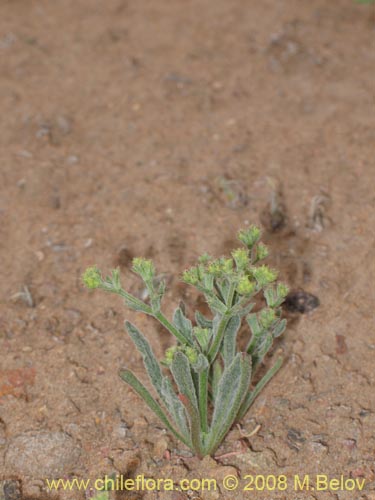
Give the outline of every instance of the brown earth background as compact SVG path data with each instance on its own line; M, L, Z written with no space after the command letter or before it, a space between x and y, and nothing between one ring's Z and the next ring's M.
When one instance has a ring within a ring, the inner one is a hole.
M375 180L374 150L375 6L357 4L349 0L325 1L184 0L94 1L0 0L0 240L0 499L85 498L85 492L47 492L43 479L50 476L93 478L114 473L134 477L208 478L237 473L243 486L245 474L299 474L323 474L367 479L364 492L263 492L117 493L114 497L176 500L229 498L375 500L374 192ZM163 305L170 316L182 297L191 313L198 300L177 278L204 251L220 256L236 247L235 232L251 223L260 223L271 252L270 263L280 270L280 276L294 290L302 289L318 297L321 306L305 314L289 314L289 327L266 362L271 365L276 350L284 353L284 367L260 395L242 423L242 431L234 427L219 450L220 454L246 450L218 461L192 459L118 377L118 369L126 364L142 377L143 367L122 326L125 318L132 320L146 333L159 357L172 340L150 320L125 310L119 298L86 291L79 280L84 268L95 263L104 270L120 265L124 287L141 294L140 284L129 270L132 256L151 256L170 286ZM260 425L254 437L243 438Z

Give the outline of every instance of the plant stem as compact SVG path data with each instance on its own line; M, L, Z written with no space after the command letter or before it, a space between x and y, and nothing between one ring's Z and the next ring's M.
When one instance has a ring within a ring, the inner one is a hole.
M159 418L164 424L173 434L176 438L185 444L186 446L191 447L190 439L182 435L176 431L165 414L163 410L159 404L154 399L146 388L137 378L133 373L126 369L120 372L120 376L126 383L130 385L135 392L142 398L149 407Z
M156 319L173 335L183 344L186 344L188 341L170 321L165 317L161 311L154 313L150 307L142 301L133 296L124 290L122 289L115 292L124 297L128 301L133 303L139 306L139 307L144 313L154 317Z
M210 363L212 363L216 357L220 349L226 327L231 317L231 309L234 295L235 291L235 285L236 284L232 283L228 294L227 307L227 311L223 315L220 322L216 335L209 351L208 356Z
M184 405L190 418L190 435L192 447L199 459L203 458L201 438L200 427L200 417L196 407L195 408L191 401L186 395L180 394L179 398Z
M215 338L208 353L208 358L210 363L212 363L216 357L219 351L221 345L225 330L230 318L230 315L228 311L222 316Z
M119 295L124 298L127 304L131 307L138 311L141 311L146 314L151 315L152 315L152 310L150 306L149 306L141 300L135 297L127 292L123 289L119 289L104 289L107 291L118 294Z
M169 322L169 320L165 317L161 311L160 311L156 313L150 313L153 317L157 319L167 330L179 340L179 342L185 345L190 342L187 341L187 340L173 324Z
M229 294L228 292L227 308L230 309L232 308L233 302L234 297L236 289L236 286L233 282L230 287Z
M208 430L207 412L208 400L208 368L199 373L199 406L201 425L202 432L206 433Z

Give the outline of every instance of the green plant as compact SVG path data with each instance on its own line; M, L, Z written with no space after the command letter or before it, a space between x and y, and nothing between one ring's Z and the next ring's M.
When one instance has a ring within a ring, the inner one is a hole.
M118 269L113 270L110 276L104 278L96 266L88 268L82 277L87 288L98 288L121 295L128 307L154 317L177 339L177 344L167 350L162 364L172 377L165 375L144 335L132 323L126 322L126 328L137 349L142 355L146 370L157 395L156 400L144 385L127 369L120 370L120 375L146 403L173 435L200 457L214 453L233 424L244 416L260 391L281 366L281 358L275 364L251 390L251 381L276 337L282 334L286 325L286 320L281 318L281 305L289 290L283 283L276 284L277 273L265 265L258 265L269 254L266 246L259 242L261 232L255 225L238 233L238 237L245 247L233 250L231 258L212 259L208 254L200 257L197 265L183 273L182 280L203 294L213 315L209 319L196 310L195 327L180 306L175 311L171 322L161 312L161 303L165 290L165 283L157 279L153 263L149 260L138 258L133 259L133 270L144 281L150 301L144 302L122 289ZM243 353L238 350L237 336L244 317L250 329L252 335ZM261 292L264 296L266 305L257 312L252 312L255 296Z

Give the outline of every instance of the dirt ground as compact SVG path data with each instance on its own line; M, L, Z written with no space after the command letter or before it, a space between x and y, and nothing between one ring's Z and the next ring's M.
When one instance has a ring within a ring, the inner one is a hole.
M350 0L324 1L185 0L167 1L2 0L0 4L0 310L0 487L1 499L85 498L85 491L47 492L45 477L95 478L111 475L183 478L221 478L227 474L237 474L243 488L248 474L288 475L289 491L144 492L116 493L116 499L229 499L233 498L367 500L375 500L375 386L374 283L375 171L374 158L375 6L356 4ZM119 368L126 365L142 377L143 367L122 326L125 317L145 332L159 356L172 341L153 321L126 310L118 297L85 291L79 279L84 268L95 263L104 270L120 265L124 287L140 294L139 283L129 271L132 256L151 256L170 284L164 305L170 315L182 297L191 313L197 300L177 278L204 251L219 256L236 247L235 232L251 223L260 223L271 252L270 261L293 290L303 289L319 298L320 306L306 314L288 313L289 326L267 363L271 364L276 350L284 353L284 367L260 395L242 423L242 433L234 427L218 452L229 456L219 461L195 459L162 428L156 418L118 377ZM364 491L293 491L292 479L296 474L365 479ZM259 425L261 429L251 438L243 438Z

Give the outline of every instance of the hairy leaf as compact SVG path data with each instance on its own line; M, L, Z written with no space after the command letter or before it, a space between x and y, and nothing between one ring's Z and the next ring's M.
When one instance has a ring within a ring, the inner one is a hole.
M191 365L193 369L196 373L200 373L209 367L209 363L206 357L201 353L199 353L198 358L196 362L191 364Z
M262 362L265 356L270 349L272 345L273 341L273 337L271 333L267 333L262 339L261 341L257 346L256 350L251 354L252 358L253 368L253 373L255 373L257 369Z
M133 388L136 393L145 401L148 406L158 417L168 429L172 432L175 437L188 446L190 446L190 442L186 438L176 431L170 423L169 420L158 403L154 399L146 388L137 378L133 373L126 369L121 371L120 372L120 377Z
M193 406L197 409L198 407L196 392L191 372L190 364L187 357L181 352L176 352L173 360L171 366L171 371L180 393L186 396L191 402Z
M212 329L212 324L213 324L212 320L208 319L202 314L201 314L199 310L198 309L195 313L195 315L196 321L199 326L203 328L207 328Z
M278 337L285 331L286 327L286 319L282 319L276 326L273 330L273 332L272 333L274 338L276 338Z
M177 396L174 391L170 380L164 376L161 389L163 402L176 423L178 428L185 437L189 440L189 434L186 411L183 404Z
M189 417L191 441L195 451L200 457L201 453L201 445L200 432L201 424L195 385L194 384L188 359L182 352L177 352L172 362L171 369L174 378L180 393L179 397L188 412Z
M190 320L186 317L181 309L182 308L177 308L174 313L173 319L173 323L190 345L193 341L192 330L192 324Z
M127 321L126 321L125 325L131 338L139 352L142 354L144 364L152 384L160 396L162 395L162 375L160 367L157 361L150 345L146 339L143 335L134 325Z
M224 360L225 366L229 365L232 361L235 355L236 351L236 341L238 332L241 324L241 320L239 316L240 315L236 315L231 318L228 323L225 330L224 335L222 351L223 358Z
M224 371L218 389L217 394L210 432L207 444L207 452L212 453L219 445L233 424L237 416L250 384L251 374L251 358L244 353L238 353L229 366Z
M216 359L214 363L213 362L212 377L212 399L215 400L217 396L217 393L219 385L222 375L222 369L221 364L219 359Z

